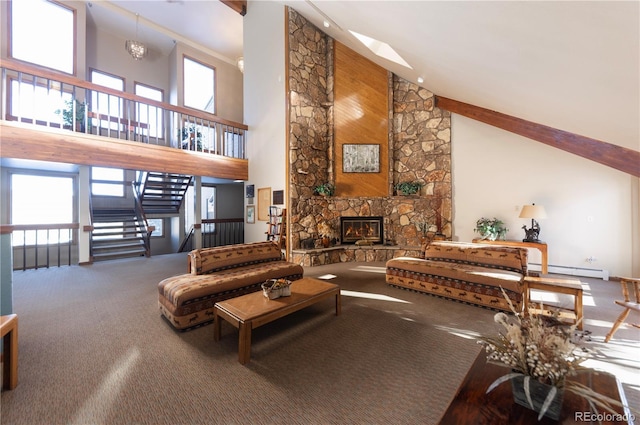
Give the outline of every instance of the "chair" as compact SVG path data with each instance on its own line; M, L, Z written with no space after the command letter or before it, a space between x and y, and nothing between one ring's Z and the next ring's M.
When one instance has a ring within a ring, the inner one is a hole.
M605 343L609 341L620 326L626 319L631 310L638 312L640 312L640 278L621 278L620 281L622 289L624 300L614 300L615 304L619 305L625 309L620 315L605 338ZM630 300L629 289L631 283L635 297L635 302ZM631 325L640 328L640 325L636 324Z

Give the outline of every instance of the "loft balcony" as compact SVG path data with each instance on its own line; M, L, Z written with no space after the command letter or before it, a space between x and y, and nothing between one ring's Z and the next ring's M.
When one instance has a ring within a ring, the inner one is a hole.
M212 114L114 90L64 74L11 60L3 60L1 64L1 108L0 131L2 135L0 157L96 166L103 166L146 171L153 171L237 180L248 180L248 163L246 156L248 126L222 119Z

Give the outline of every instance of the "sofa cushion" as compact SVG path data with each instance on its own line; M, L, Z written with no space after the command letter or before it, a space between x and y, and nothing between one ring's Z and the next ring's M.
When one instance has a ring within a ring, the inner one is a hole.
M528 274L527 273L528 252L526 248L501 246L499 245L487 245L471 243L438 241L432 243L426 247L424 258L438 261L458 263L511 271L524 275Z
M278 245L271 241L235 245L229 245L220 247L199 249L193 250L188 254L189 262L188 272L194 275L200 275L238 267L274 261L282 259L282 252Z
M465 283L477 284L488 287L495 287L502 286L507 292L522 293L522 283L523 276L521 273L490 267L486 267L464 263L457 263L427 259L422 259L407 257L399 257L388 261L386 265L389 274L393 274L399 276L408 276L412 274L427 276L437 276L453 283Z
M284 278L296 280L302 277L304 269L300 265L280 260L263 263L255 263L203 275L184 274L165 279L158 284L158 289L161 296L165 297L167 301L176 307L180 307L209 298L214 297L219 293L229 291L249 285L261 283L269 279Z

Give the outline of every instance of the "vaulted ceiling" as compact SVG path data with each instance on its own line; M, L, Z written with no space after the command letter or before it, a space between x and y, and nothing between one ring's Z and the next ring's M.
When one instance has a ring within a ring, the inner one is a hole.
M421 85L442 96L635 150L640 150L640 5L637 1L618 2L608 1L514 1L496 2L474 1L373 1L273 0L279 4L291 6L330 36L407 80L417 82L419 77L423 79ZM97 1L87 8L91 21L103 30L135 35L135 13L140 15L139 39L164 52L170 50L175 39L197 46L232 64L242 53L242 16L220 2L180 0L131 1ZM393 47L412 68L407 68L375 55L355 38L350 30L376 39ZM252 13L250 1L246 13ZM325 29L324 21L331 25Z

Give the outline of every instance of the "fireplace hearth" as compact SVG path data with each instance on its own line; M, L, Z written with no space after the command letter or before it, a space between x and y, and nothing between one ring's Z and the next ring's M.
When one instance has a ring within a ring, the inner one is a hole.
M366 240L376 244L382 244L383 240L383 217L340 217L341 241L344 244L353 244L360 240Z

